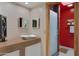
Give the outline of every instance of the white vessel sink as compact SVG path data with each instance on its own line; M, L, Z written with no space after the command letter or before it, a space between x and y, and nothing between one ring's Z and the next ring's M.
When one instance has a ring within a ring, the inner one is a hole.
M37 36L33 34L29 35L24 35L26 34L20 36L20 37L25 40L28 39L32 39L36 37L37 37Z

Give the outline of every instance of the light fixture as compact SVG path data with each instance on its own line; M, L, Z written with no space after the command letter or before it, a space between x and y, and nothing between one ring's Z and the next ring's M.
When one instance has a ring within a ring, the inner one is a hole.
M25 2L25 4L30 4L27 2Z
M62 4L63 5L65 6L73 3L75 2L61 2Z
M66 5L69 7L73 6L73 4L68 4L70 5Z

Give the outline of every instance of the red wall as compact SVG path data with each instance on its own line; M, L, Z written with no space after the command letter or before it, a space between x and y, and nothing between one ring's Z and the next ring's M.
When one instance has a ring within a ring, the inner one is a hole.
M69 47L73 48L74 46L74 34L69 32L69 26L67 24L67 19L74 19L74 13L69 10L71 9L66 9L68 10L64 10L60 11L60 45Z

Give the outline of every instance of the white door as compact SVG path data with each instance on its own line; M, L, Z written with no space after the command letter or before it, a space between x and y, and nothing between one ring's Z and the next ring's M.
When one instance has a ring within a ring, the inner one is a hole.
M50 10L50 53L52 56L57 55L58 47L58 36L57 38L58 34L58 28L57 30L58 26L57 28L58 19L57 16L57 12L55 12L52 10Z

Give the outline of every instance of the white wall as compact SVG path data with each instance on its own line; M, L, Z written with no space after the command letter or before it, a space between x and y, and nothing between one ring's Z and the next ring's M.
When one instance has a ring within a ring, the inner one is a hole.
M6 16L7 18L7 39L10 38L17 36L21 35L19 34L21 33L17 31L19 30L18 27L18 22L17 22L19 17L21 17L22 16L24 20L27 19L29 20L29 13L28 9L26 9L22 7L17 6L10 3L2 3L1 1L0 6L0 14Z
M45 49L44 50L45 46L44 48L45 41L44 38L45 26L45 19L46 21L45 17L46 13L45 15L45 5L43 5L43 6L35 8L32 9L30 15L31 15L30 20L30 24L29 33L31 34L35 34L41 37L41 42L42 40L41 45L37 45L41 47L41 48L40 53L41 51L43 52L39 55L44 55ZM32 20L35 19L39 19L40 17L40 29L34 29L32 26ZM37 48L38 49L33 51L38 51L40 48ZM32 49L33 49L33 48L32 47Z

